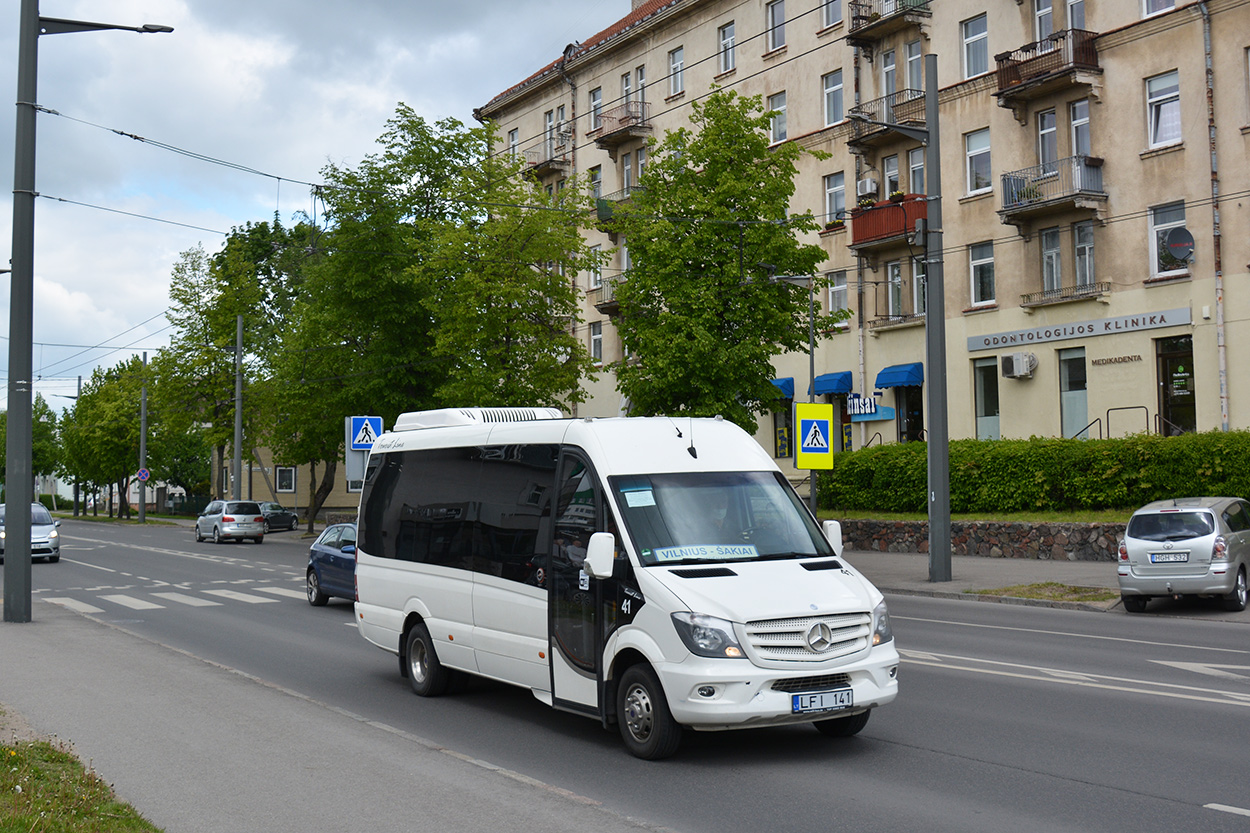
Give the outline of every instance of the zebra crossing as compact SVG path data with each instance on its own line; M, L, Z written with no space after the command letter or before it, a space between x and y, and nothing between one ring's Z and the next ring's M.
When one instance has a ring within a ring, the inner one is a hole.
M133 611L149 611L181 607L202 608L223 606L230 603L255 604L279 603L283 599L306 600L305 590L287 586L249 584L245 587L249 591L218 587L196 591L189 588L145 592L132 587L120 588L96 587L87 599L70 596L42 596L42 601L84 614L107 614L121 608ZM130 592L115 592L124 589ZM113 592L97 592L104 590Z

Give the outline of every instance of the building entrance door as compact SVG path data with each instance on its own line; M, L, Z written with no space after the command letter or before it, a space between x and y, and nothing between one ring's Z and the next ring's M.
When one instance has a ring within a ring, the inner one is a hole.
M1156 340L1159 394L1158 403L1160 433L1170 436L1196 431L1196 398L1193 366L1192 335L1174 337Z

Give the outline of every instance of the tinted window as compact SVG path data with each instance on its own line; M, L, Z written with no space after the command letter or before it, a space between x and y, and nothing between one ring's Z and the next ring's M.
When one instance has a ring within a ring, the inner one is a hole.
M225 505L225 511L230 514L251 515L257 515L261 514L260 508L258 504L254 502L232 502Z
M1215 519L1208 511L1178 511L1176 512L1152 513L1135 515L1131 518L1126 532L1127 536L1139 539L1152 541L1183 540L1211 535L1215 530Z
M538 569L545 566L550 535L551 506L558 449L556 445L518 445L482 449L482 475L477 522L478 528L475 570L514 581L538 584Z
M1223 516L1226 523L1231 531L1235 532L1250 529L1250 515L1248 515L1244 504L1239 501L1235 501L1229 505Z

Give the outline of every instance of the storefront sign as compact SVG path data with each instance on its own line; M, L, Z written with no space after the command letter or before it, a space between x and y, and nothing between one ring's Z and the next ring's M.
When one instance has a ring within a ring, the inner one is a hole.
M1099 358L1091 360L1091 365L1098 366L1139 362L1143 360L1141 355L1128 355L1122 356Z
M847 395L846 408L846 412L853 416L861 416L875 414L877 411L877 403L875 398L871 397L865 397L855 393L852 393Z
M1032 344L1088 337L1093 337L1182 325L1192 323L1189 307L1163 311L1029 329L1008 331L994 334L971 336L967 338L968 352L1004 349L1012 350Z

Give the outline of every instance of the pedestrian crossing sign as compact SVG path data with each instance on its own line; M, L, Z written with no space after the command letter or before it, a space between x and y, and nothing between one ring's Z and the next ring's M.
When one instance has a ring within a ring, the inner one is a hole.
M350 421L350 449L357 451L369 451L374 443L382 432L382 418L378 416L351 416Z
M798 445L795 463L796 469L831 469L833 465L834 436L833 431L833 405L826 403L795 403L795 421L798 427Z

